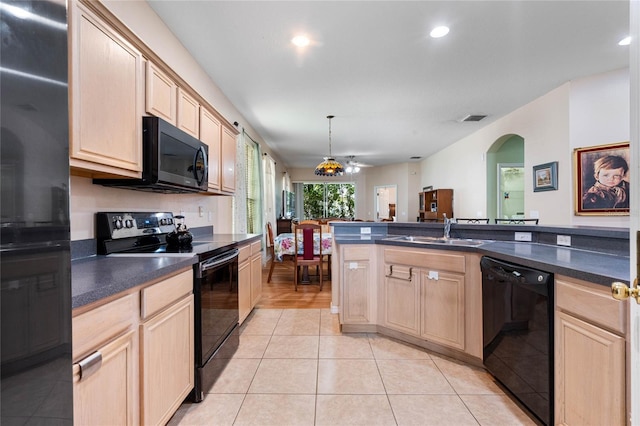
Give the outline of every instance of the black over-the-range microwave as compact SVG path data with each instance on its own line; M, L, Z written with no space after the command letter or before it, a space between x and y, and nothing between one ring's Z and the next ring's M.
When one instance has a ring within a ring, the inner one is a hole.
M93 179L94 184L146 191L172 193L198 192L207 191L208 183L208 149L207 145L169 123L157 117L143 117L143 170L141 179Z

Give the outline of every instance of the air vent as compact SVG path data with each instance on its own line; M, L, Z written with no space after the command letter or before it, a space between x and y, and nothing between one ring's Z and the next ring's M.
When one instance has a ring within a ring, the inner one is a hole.
M410 159L413 160L417 160L423 158L420 156L411 156Z
M487 117L487 115L468 115L461 120L461 122L477 122Z

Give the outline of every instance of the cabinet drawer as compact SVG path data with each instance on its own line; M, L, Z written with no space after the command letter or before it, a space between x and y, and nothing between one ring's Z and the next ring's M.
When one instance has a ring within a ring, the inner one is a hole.
M413 250L391 249L388 248L384 250L384 262L390 264L401 264L425 268L430 268L454 272L465 273L465 259L464 255L456 254L446 254L441 252L430 250L425 250L417 251Z
M343 252L343 256L345 261L356 260L369 260L371 256L370 255L370 251L368 246L350 246L348 247L344 247Z
M136 292L118 299L73 318L72 323L73 349L73 360L76 361L81 357L94 350L101 345L123 333L137 321L139 305L139 293Z
M251 251L251 255L254 255L260 252L261 250L261 241L256 241L250 244Z
M143 320L155 314L174 302L193 291L193 270L188 270L151 286L144 288L141 293L141 316Z
M241 263L245 261L250 257L251 253L251 245L247 244L239 248L238 262Z
M622 303L612 298L610 288L562 276L557 276L555 281L556 289L556 304L557 308L574 314L585 319L594 324L599 325L622 335L626 334L627 303Z

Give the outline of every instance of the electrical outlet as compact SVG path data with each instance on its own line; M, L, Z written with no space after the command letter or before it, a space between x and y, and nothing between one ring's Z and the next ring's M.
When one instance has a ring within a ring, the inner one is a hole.
M557 235L557 245L564 246L571 246L571 236L563 235Z
M523 241L528 242L532 241L532 234L529 232L515 232L514 235L514 240L517 241Z
M199 217L204 217L204 208L201 206L198 207Z
M360 229L360 233L363 234L371 234L371 227L361 227Z

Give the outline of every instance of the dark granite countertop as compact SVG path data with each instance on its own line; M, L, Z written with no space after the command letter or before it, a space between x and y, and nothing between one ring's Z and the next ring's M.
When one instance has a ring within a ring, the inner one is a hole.
M334 235L334 241L339 244L378 244L410 247L418 249L430 249L475 252L488 256L518 264L599 284L610 287L612 281L621 281L628 284L630 280L630 260L628 256L624 256L568 247L564 247L537 243L501 241L488 241L478 247L434 244L418 244L406 241L394 241L386 240L387 235L378 235L364 236L357 234Z
M167 256L149 257L115 257L94 255L83 258L75 259L71 263L72 275L72 309L77 308L125 291L143 284L166 276L183 269L192 267L197 261L197 257L171 257ZM217 234L215 235L197 235L194 242L227 242L242 245L261 239L262 234Z

